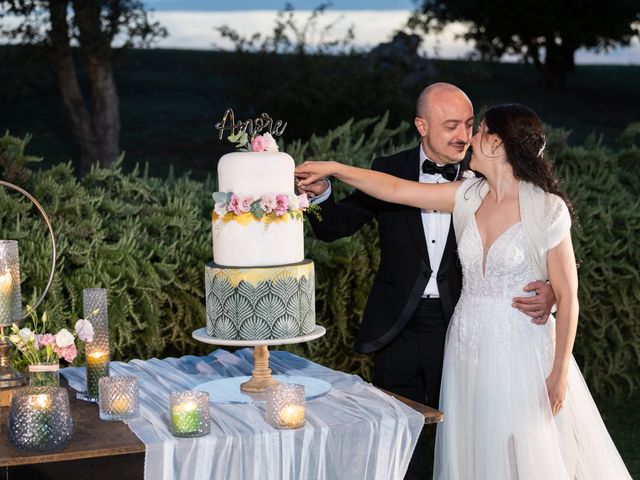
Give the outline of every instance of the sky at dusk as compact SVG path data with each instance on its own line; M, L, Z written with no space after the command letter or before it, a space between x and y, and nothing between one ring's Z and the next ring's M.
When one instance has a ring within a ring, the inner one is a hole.
M154 11L151 15L168 29L169 35L154 46L162 48L197 49L233 49L233 44L222 37L216 29L226 24L247 38L258 31L264 36L272 34L278 10L282 9L286 2L275 0L239 0L231 2L207 0L146 0L145 5ZM390 40L396 31L403 29L414 6L414 0L374 0L362 1L334 0L329 8L320 16L317 31L312 32L307 41L310 45L319 40L321 26L335 22L330 38L343 38L349 27L353 27L355 35L354 46L361 48L368 48ZM473 49L473 45L457 37L466 30L460 23L448 26L441 34L424 36L420 52L429 57L452 59L465 58ZM640 65L640 42L635 38L631 46L614 49L605 54L581 49L576 53L576 62L580 64L600 63L605 64ZM312 9L319 4L319 0L292 0L298 25L302 25ZM504 58L508 61L516 61L518 58Z

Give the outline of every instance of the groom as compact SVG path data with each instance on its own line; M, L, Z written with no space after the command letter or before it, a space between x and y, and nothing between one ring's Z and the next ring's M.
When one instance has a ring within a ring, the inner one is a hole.
M370 292L355 346L357 352L374 354L373 383L377 386L432 407L438 407L445 335L447 326L460 295L462 278L455 237L450 214L387 203L356 191L339 202L335 201L328 179L304 187L320 210L321 222L308 215L314 234L320 239L328 242L353 234L365 224L377 220L379 229L380 265ZM460 179L468 163L463 161L472 135L474 117L472 103L463 91L449 83L435 83L424 89L417 100L414 124L421 137L420 144L414 148L374 160L371 168L402 178L428 183L440 183ZM545 323L555 300L551 288L544 282L534 282L522 287L526 292L536 291L536 296L514 298L514 307L528 314L538 323ZM417 478L415 456L406 478Z

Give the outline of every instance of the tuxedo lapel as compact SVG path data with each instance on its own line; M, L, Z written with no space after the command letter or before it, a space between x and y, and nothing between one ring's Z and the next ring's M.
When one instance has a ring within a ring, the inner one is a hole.
M420 255L424 260L426 265L430 266L430 262L428 253L421 214L421 210L417 208L409 208L406 213L408 226L417 248ZM419 181L419 146L411 151L405 160L400 177L414 181Z

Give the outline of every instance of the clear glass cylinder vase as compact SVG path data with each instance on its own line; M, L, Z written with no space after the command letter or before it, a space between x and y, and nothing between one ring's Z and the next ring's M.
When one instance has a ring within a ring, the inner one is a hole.
M29 378L29 385L33 387L60 387L59 374L59 361L50 363L43 363L33 364L28 366Z
M107 290L100 288L88 288L83 290L83 312L84 318L92 324L94 332L93 341L85 344L86 362L86 384L87 388L86 393L92 398L97 399L99 392L99 382L100 378L109 377L109 332L107 298Z
M22 316L21 296L18 242L13 240L0 240L0 326L10 326L14 323L20 323Z

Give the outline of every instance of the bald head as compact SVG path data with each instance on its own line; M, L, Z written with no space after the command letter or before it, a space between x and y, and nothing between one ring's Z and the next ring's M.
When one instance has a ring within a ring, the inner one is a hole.
M414 123L421 137L422 148L427 158L439 164L459 162L463 159L472 133L473 123L473 107L467 95L460 89L452 84L440 82L429 86L422 91L417 102Z
M434 105L437 105L441 102L445 102L453 100L459 102L461 101L471 103L467 95L459 88L452 84L444 82L438 82L428 86L421 91L416 103L416 116L424 118L428 120L431 111Z

